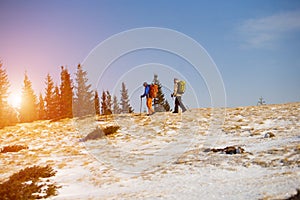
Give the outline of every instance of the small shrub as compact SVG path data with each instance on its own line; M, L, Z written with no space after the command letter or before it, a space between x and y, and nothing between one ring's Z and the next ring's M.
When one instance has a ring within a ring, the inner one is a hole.
M56 195L57 190L59 187L53 184L39 182L39 178L48 178L55 175L55 173L52 168L48 166L44 167L34 166L23 169L18 172L14 174L6 181L0 184L0 195L1 199L5 200L16 199L14 200L29 199L35 199L46 198L53 195ZM47 188L44 192L42 189L43 187Z
M264 136L264 138L271 138L275 137L275 134L271 132L267 132Z
M22 181L28 181L30 180L35 181L40 178L47 178L55 175L55 173L52 169L52 168L48 166L44 167L36 166L32 166L34 167L29 167L21 170L17 173L12 175L10 178L10 179Z
M103 130L97 127L97 128L90 133L85 137L79 140L82 142L84 142L88 140L94 140L99 139L106 135L110 135L116 132L120 127L121 126L107 126L109 127L105 127Z
M81 141L85 142L85 141L89 140L93 140L98 139L104 136L104 135L103 131L99 128L97 126L97 128L87 135L87 136L80 140Z
M10 146L5 146L1 149L0 153L15 152L17 152L23 149L28 149L28 148L27 146L19 145L12 145Z
M109 135L114 133L121 127L119 126L109 126L105 128L104 127L103 132L106 134L104 135Z
M237 146L229 146L224 148L218 149L205 149L204 152L210 152L208 151L216 152L220 152L228 154L242 154L246 151L241 147Z

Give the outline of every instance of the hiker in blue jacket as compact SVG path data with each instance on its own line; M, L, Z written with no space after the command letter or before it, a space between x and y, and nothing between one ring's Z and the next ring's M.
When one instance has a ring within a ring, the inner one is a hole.
M174 91L172 95L171 93L171 97L175 97L175 105L173 113L178 113L178 107L179 105L182 111L182 113L186 111L187 110L182 102L182 99L181 98L184 91L180 92L178 92L179 90L178 91L179 83L180 81L176 78L174 78Z
M144 94L142 95L141 96L141 100L144 97L146 97L146 105L148 109L148 115L150 115L154 114L154 111L152 107L152 97L150 95L150 85L146 82L144 82L143 85L145 88Z

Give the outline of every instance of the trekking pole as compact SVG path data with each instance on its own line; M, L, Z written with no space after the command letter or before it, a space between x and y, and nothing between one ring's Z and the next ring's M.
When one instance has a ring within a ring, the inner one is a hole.
M140 104L140 116L142 113L141 114L142 109L142 98L139 99L141 99Z

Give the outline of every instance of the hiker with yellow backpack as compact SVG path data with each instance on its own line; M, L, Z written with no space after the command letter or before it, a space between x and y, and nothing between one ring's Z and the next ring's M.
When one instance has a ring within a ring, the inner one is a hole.
M143 85L145 88L144 94L142 95L141 96L141 101L142 103L142 98L145 97L146 97L146 105L148 109L148 115L153 115L155 112L152 106L152 99L155 98L156 98L158 90L158 86L155 84L149 84L146 82L144 82Z
M182 111L182 113L186 111L187 110L182 102L182 100L181 98L185 91L185 81L181 81L176 78L174 78L174 90L173 94L171 94L172 99L174 96L175 98L175 105L173 113L178 113L178 109L179 105Z

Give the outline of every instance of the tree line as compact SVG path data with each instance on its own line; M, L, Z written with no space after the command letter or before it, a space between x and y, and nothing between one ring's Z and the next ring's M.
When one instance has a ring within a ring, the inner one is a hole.
M120 102L116 95L111 95L109 91L102 91L101 100L99 96L97 90L91 90L91 84L88 84L87 72L83 70L82 65L78 64L74 83L68 70L68 69L62 66L60 76L60 85L54 84L53 80L50 74L47 74L45 81L45 94L40 93L38 99L32 87L32 83L29 78L26 71L25 72L21 96L22 101L18 110L10 105L8 101L9 89L10 85L6 71L0 61L0 128L9 125L13 125L19 122L32 122L36 120L56 120L65 118L80 117L94 114L101 115L128 113L133 113L134 110L130 104L128 93L128 89L123 81L120 92ZM154 75L153 82L158 85L158 93L157 97L154 101L154 107L156 112L167 111L171 110L168 102L164 97L162 90L162 86L159 81L157 75Z

